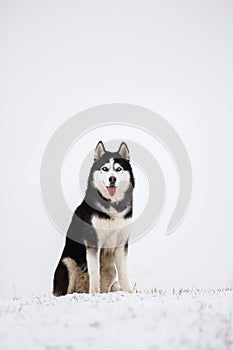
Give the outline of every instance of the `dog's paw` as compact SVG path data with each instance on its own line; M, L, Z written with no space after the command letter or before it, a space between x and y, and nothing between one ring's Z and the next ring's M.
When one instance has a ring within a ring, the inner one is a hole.
M130 287L129 283L123 283L119 286L121 287L120 290L125 292L132 293L133 291Z
M133 293L133 289L131 289L129 283L124 283L120 284L117 280L116 282L114 282L111 288L111 292L115 292L120 291L129 293Z
M111 292L116 292L121 291L120 285L119 282L117 282L117 281L113 283L111 287Z
M101 293L100 292L100 287L98 286L93 286L95 287L90 287L89 292L91 294Z

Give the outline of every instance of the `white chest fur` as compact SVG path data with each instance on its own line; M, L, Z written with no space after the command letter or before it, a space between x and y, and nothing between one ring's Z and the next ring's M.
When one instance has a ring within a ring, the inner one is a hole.
M94 216L92 220L92 224L96 231L98 237L98 241L101 248L114 248L126 244L128 240L130 233L130 228L131 218L125 219L124 218L125 213L123 212L120 213L112 212L109 219L104 219Z

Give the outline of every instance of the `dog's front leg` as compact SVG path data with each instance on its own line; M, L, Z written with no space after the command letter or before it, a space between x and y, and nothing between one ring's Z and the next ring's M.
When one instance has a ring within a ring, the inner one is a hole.
M100 250L99 248L87 247L86 250L88 272L89 274L89 293L100 293Z
M121 246L116 248L114 254L116 267L118 272L119 282L121 289L121 290L129 292L131 292L130 285L128 280L127 271L127 249L123 246Z

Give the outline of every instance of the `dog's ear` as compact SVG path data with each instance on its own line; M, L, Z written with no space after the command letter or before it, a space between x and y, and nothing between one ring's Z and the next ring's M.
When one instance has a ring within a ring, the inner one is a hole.
M129 150L125 142L122 142L119 148L118 152L124 159L129 161L130 160L129 151Z
M102 141L99 141L97 145L95 150L94 161L96 161L100 159L104 154L105 153L105 149L104 145Z

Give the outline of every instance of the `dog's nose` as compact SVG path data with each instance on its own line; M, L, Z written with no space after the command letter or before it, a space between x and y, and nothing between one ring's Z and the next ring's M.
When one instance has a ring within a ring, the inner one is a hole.
M109 177L109 181L111 184L115 184L116 180L116 177L112 176Z

